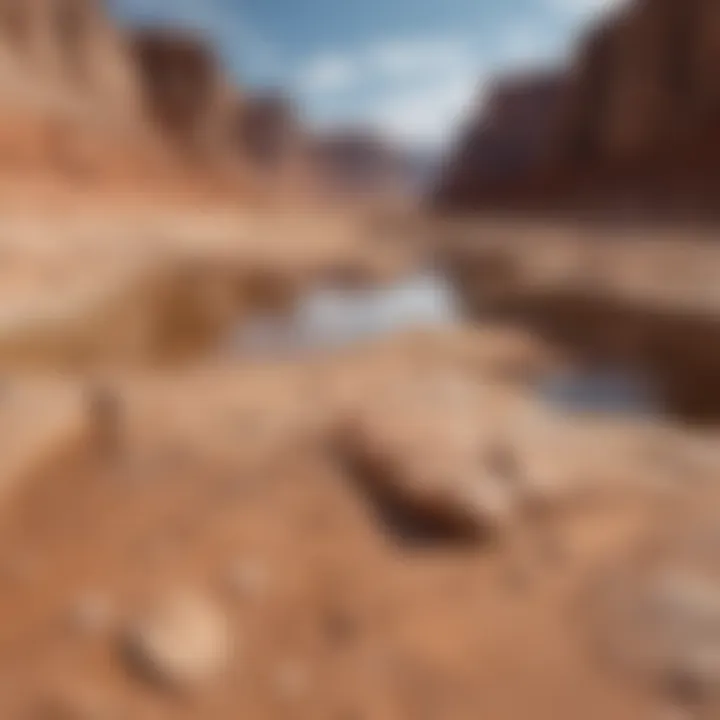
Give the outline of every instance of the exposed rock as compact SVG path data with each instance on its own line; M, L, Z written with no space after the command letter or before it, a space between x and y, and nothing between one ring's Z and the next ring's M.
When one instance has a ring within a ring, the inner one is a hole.
M478 114L470 119L448 164L437 193L439 203L445 207L456 208L471 207L486 198L497 197L523 183L541 169L550 152L566 82L561 74L544 73L535 75L522 75L497 81Z
M277 170L288 161L289 156L296 151L299 138L299 123L291 104L287 99L281 96L267 95L248 99L246 106L240 109L236 118L236 135L239 145L245 152L250 161L260 167L269 170Z
M592 605L599 613L595 618L598 647L616 668L644 679L681 706L702 706L720 701L720 585L718 573L720 555L717 540L717 511L714 505L716 495L708 501L693 500L702 506L688 512L687 504L674 503L669 515L658 518L659 525L638 553L625 560L594 594Z
M106 12L102 0L5 0L0 9L0 87L2 91L3 118L0 124L0 167L47 172L83 177L100 173L108 177L126 177L139 169L141 174L154 164L162 165L162 154L147 127L142 109L138 73L125 38Z
M525 163L527 146L516 128L492 122L496 112L492 99L488 122L475 123L481 130L472 129L461 145L442 198L452 205L470 207L493 204L562 209L606 209L636 213L709 212L716 210L720 186L717 116L720 105L720 89L714 69L720 54L720 10L714 0L635 0L601 20L582 40L574 62L556 88L566 88L559 94L545 95L548 104L538 104L529 124L534 145L541 148L542 163ZM508 149L523 148L516 163L507 159ZM547 109L552 107L554 118L549 125ZM494 167L506 168L508 173L492 172ZM533 94L524 90L529 102Z
M210 153L217 161L217 154L233 150L230 140L231 122L235 108L230 86L211 47L198 36L173 30L145 30L136 32L132 39L133 51L138 63L145 102L151 116L180 149L202 155Z
M317 137L313 145L313 166L317 176L317 180L324 193L341 197L378 197L386 194L399 196L410 193L413 186L411 159L370 131L358 130L338 131Z
M254 97L248 97L235 111L233 123L234 144L262 191L284 196L306 193L314 189L315 173L308 151L308 141L298 116L297 111L290 99L280 94L261 94Z
M373 397L358 408L340 434L341 451L348 459L357 476L382 510L392 516L392 521L409 526L406 531L439 532L461 536L482 536L495 534L508 522L513 506L513 489L504 478L495 475L484 465L481 451L483 419L473 401L476 391L472 385L436 379L427 383L406 383L402 386L384 388L382 398Z
M234 639L228 622L222 613L204 598L188 593L172 594L163 599L148 613L140 617L127 628L123 638L125 649L132 668L147 679L181 690L189 689L218 675L230 662L233 652Z

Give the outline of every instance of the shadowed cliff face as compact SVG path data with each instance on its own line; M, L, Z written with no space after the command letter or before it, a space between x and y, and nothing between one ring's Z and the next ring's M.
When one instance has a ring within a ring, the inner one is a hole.
M471 206L490 197L497 197L527 178L533 176L546 160L551 150L560 104L565 88L565 80L561 74L546 73L508 78L497 82L479 116L471 120L463 134L449 163L438 193L440 204L452 206Z
M226 151L230 146L230 128L236 98L211 47L202 40L187 33L162 30L146 30L135 33L132 40L134 56L138 66L146 110L159 129L184 151L210 155Z
M509 204L525 205L538 202L549 207L579 208L584 207L638 209L654 212L680 210L707 211L717 206L720 193L720 86L717 71L720 54L720 5L712 0L636 0L624 10L601 21L582 40L573 65L567 71L563 95L553 119L554 127L539 140L545 147L544 162L539 165L516 164L501 195ZM464 143L452 168L464 163L465 186L473 190L464 195L451 187L443 194L451 203L477 206L492 203L500 186L493 175L488 180L487 166L472 157L472 143ZM502 151L504 139L486 131L481 136L490 147L481 154L482 159Z

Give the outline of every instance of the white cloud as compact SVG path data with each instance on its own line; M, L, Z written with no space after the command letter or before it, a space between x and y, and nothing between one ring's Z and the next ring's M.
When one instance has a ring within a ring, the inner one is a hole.
M553 10L576 15L584 15L602 13L612 10L626 4L628 0L545 0L545 4Z
M415 146L438 147L451 134L464 110L471 104L479 86L479 71L470 46L463 39L447 37L381 38L350 53L325 53L310 59L299 71L296 82L297 89L309 99L309 106L319 101L320 110L313 113L316 124L325 127L346 122L367 124L396 141Z
M137 21L156 21L190 28L207 35L236 70L242 73L245 68L258 73L271 75L279 72L281 63L277 48L253 25L241 4L230 0L111 0L110 7L119 15Z
M315 57L303 67L298 75L298 84L300 91L312 94L337 92L352 86L358 78L359 68L353 58L337 54L328 54Z
M458 40L449 39L416 38L412 39L399 39L379 42L372 45L367 51L367 63L379 73L394 76L405 76L429 71L434 72L440 69L456 67L468 63L470 53L465 43Z
M296 84L301 91L333 93L348 90L353 86L404 81L427 74L451 73L459 68L465 69L472 61L470 50L464 42L447 38L396 38L378 40L351 52L328 51L310 58L297 73Z
M481 79L478 73L469 72L453 78L437 78L395 94L384 97L368 115L368 122L396 142L409 146L440 150L450 138L453 132L462 122L463 117L474 108L474 103L480 101Z
M523 23L510 26L503 31L499 33L500 41L497 62L503 71L511 71L521 68L529 69L554 62L562 55L563 49L542 31L531 25Z

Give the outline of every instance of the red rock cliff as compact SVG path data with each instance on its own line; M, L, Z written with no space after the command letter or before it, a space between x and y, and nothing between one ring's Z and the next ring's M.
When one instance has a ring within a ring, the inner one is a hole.
M636 0L622 11L601 21L582 40L573 65L567 72L566 87L551 132L540 133L545 152L541 169L518 168L502 190L503 200L520 205L528 203L551 207L635 208L656 211L679 208L707 211L720 206L720 74L720 3L715 0ZM445 185L444 196L450 205L470 207L493 204L500 185L488 176L487 165L461 147L449 176L457 176L457 167L462 167L463 186ZM494 134L486 130L479 134L487 148L479 155L485 158L508 146L508 133ZM524 143L518 138L509 138L511 148L520 154Z

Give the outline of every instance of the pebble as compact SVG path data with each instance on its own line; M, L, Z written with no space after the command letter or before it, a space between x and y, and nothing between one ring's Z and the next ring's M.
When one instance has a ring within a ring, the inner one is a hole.
M162 598L151 611L139 617L126 628L123 639L123 644L131 669L148 681L182 690L190 689L217 676L230 664L234 651L234 639L231 627L225 615L209 600L195 593L181 592Z

